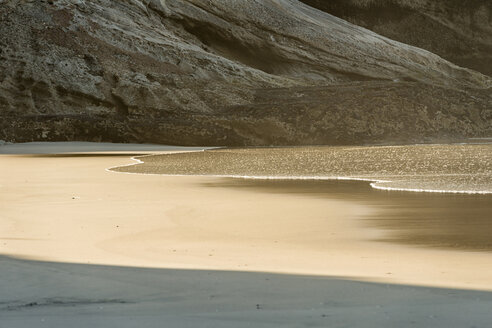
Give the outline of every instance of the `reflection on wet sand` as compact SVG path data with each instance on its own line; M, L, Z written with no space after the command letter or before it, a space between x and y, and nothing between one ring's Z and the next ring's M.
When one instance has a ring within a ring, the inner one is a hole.
M332 199L353 200L382 209L369 219L369 224L391 232L383 240L402 242L417 245L462 249L488 251L492 250L492 195L443 194L439 193L418 193L387 191L376 190L370 187L368 182L356 181L285 180L258 180L225 178L220 182L206 183L210 187L226 187L248 189L258 192L265 192L297 194L301 197L324 197Z

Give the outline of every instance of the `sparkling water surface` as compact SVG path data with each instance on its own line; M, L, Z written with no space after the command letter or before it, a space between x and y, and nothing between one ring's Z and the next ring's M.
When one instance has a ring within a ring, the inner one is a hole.
M426 145L363 147L307 147L219 149L200 152L152 156L142 159L146 164L117 169L121 171L144 173L153 173L177 175L206 175L239 177L281 179L318 179L349 178L376 181L371 185L376 188L402 190L470 193L492 193L492 144L469 144L465 145Z

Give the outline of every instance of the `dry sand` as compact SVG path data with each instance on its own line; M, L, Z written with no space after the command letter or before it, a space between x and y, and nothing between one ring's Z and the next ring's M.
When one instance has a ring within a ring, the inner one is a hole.
M409 327L414 326L455 327L492 326L492 254L419 248L372 241L383 232L367 228L363 218L379 210L350 200L330 200L293 194L275 194L208 186L216 178L139 175L110 172L105 168L132 162L120 146L70 143L70 149L61 149L59 144L36 144L36 153L65 153L57 156L37 155L21 155L30 145L0 146L0 161L0 264L0 327L191 327L301 327L306 326L355 327ZM146 148L132 145L127 154L166 151L163 147ZM75 156L66 152L91 152L91 156Z

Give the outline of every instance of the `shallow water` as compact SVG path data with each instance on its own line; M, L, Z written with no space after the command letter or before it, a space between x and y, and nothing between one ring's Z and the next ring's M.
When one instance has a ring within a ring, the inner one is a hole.
M377 215L369 218L368 223L389 232L383 239L418 245L473 250L492 251L492 144L474 145L423 145L391 147L319 147L224 149L194 153L186 153L154 156L143 158L144 164L117 168L123 172L182 175L207 175L237 177L249 177L255 179L223 179L223 182L206 184L210 187L246 188L254 191L297 194L301 197L322 197L353 200L378 208ZM332 179L359 179L379 182L343 181ZM408 191L440 191L436 192L412 192Z
M200 152L152 156L144 159L145 164L118 169L118 171L180 175L207 175L258 178L319 179L347 178L377 181L372 187L383 189L472 193L492 193L492 144L478 144L474 145L425 145L374 147L311 147L222 149Z

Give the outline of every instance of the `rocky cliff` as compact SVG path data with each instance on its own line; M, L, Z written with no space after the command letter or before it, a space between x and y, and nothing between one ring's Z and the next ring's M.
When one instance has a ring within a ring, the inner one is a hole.
M391 40L294 0L86 0L31 1L0 0L0 139L15 141L46 140L95 140L130 142L148 142L193 145L346 144L455 140L492 135L492 79L475 71L459 67L430 52Z
M428 50L460 66L467 67L492 76L492 1L487 0L338 0L302 0L302 2L366 28L392 39Z

